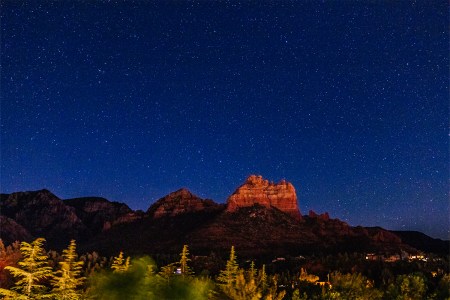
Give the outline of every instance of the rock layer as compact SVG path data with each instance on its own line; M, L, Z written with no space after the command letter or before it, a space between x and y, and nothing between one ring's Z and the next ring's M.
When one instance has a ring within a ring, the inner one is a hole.
M262 176L252 175L246 179L245 183L238 188L227 200L227 212L233 212L242 207L249 207L258 204L263 206L276 208L283 212L288 214L296 219L300 219L301 217L297 202L297 198L294 186L290 183L284 180L276 184L262 178Z

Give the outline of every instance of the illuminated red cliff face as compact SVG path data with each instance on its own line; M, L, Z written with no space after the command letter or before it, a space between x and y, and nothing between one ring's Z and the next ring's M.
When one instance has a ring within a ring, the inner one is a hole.
M252 175L247 178L244 184L239 187L227 200L227 211L232 212L236 211L239 207L248 207L257 204L267 207L274 207L288 214L297 219L302 218L297 203L297 198L294 186L290 183L284 180L276 184L262 178L262 176Z

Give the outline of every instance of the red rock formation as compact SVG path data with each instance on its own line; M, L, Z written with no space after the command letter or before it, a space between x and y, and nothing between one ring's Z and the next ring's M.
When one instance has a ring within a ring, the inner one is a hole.
M284 180L277 184L268 181L262 178L262 176L252 175L247 178L244 184L239 187L227 200L227 211L232 212L236 211L239 207L248 207L257 204L267 207L274 207L288 214L297 219L302 218L297 203L297 198L294 186L290 183Z
M156 202L148 209L147 213L155 218L158 218L166 216L174 216L186 213L189 213L201 211L209 211L219 209L221 206L213 201L207 199L205 200L200 198L193 194L188 190L183 188L167 195Z

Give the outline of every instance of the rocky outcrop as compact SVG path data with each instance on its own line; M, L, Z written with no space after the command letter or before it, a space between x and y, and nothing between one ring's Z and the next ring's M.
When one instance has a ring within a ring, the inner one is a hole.
M155 202L152 206L148 209L147 214L155 218L170 216L174 216L183 214L187 213L200 212L198 211L208 212L218 210L222 207L213 201L208 199L202 199L197 196L193 194L187 189L183 188L169 194Z
M294 186L290 183L284 180L276 184L262 178L262 176L252 175L247 178L244 184L239 187L227 200L227 212L233 212L242 207L249 207L258 204L270 208L276 208L283 212L299 220L301 216L298 206L296 192Z
M49 191L44 189L44 190L14 193L10 194L2 194L0 198L0 207L2 215L12 219L19 224L35 237L46 237L49 245L61 246L58 244L66 245L71 238L77 238L85 233L87 229L76 214L74 209L65 205L63 201ZM53 240L56 243L52 244Z
M135 212L129 208L126 204L117 202L112 202L104 198L98 197L85 197L81 198L76 198L64 200L66 205L74 208L77 215L87 227L91 230L94 235L102 231L110 229L113 225L123 223L134 221L142 216L142 213Z

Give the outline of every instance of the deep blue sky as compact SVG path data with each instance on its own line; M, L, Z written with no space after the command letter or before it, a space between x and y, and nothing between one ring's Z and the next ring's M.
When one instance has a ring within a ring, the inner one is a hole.
M146 209L153 201L181 187L187 187L200 196L223 202L248 175L255 173L274 181L285 178L296 186L302 213L324 211L353 225L378 225L389 229L420 230L434 237L448 238L449 227L448 168L449 80L449 19L447 1L328 1L253 1L247 2L223 1L164 1L158 2L136 1L1 1L1 193L47 188L62 198L96 195L127 203L134 209Z

